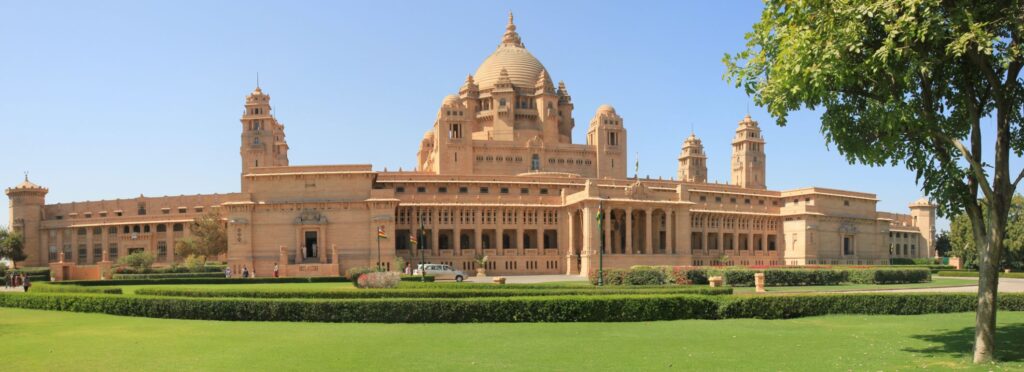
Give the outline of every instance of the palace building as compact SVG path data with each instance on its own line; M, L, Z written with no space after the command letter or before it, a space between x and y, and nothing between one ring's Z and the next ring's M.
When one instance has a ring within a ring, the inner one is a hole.
M176 241L190 235L189 222L212 210L222 215L229 237L226 259L235 270L247 265L259 276L271 276L273 265L279 262L283 276L337 275L354 266L392 265L397 256L411 262L445 263L470 272L476 255L488 255L488 274L582 274L595 270L603 240L605 267L628 267L634 265L798 265L887 264L892 257L933 257L935 208L924 198L909 205L909 214L879 212L875 194L812 187L781 191L767 189L767 143L757 122L748 115L738 122L732 144L730 184L707 183L707 152L694 133L683 141L676 180L628 178L626 118L610 105L600 105L586 123L586 138L576 144L572 137L576 124L573 99L563 82L555 84L546 67L526 49L511 16L497 49L465 81L457 93L445 97L419 145L415 171L375 171L371 165L290 165L284 127L274 116L269 95L258 87L246 97L240 124L241 190L224 194L156 197L46 204L47 189L28 180L5 191L10 199L10 226L24 234L28 258L21 265L51 267L56 280L98 278L119 258L137 251L151 252L162 265L184 259L173 252ZM603 209L604 222L599 225L595 216ZM380 227L388 238L377 240Z

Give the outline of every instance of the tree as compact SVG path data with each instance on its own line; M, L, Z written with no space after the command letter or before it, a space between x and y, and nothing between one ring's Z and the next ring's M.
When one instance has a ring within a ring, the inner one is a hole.
M24 252L24 240L22 234L17 231L8 229L7 227L0 226L0 259L6 259L11 261L12 268L16 268L16 262L25 260L27 256Z
M192 236L178 240L175 244L175 250L178 255L186 257L192 255L210 257L215 257L225 253L227 250L227 236L226 227L218 213L214 212L210 212L196 218L190 225Z
M939 215L950 216L965 211L977 249L980 274L975 333L974 362L979 363L993 360L998 277L997 268L1001 258L1011 198L1024 173L1012 179L1009 169L1011 152L1020 157L1024 144L1021 120L1022 97L1020 71L1024 63L1024 7L1019 0L964 1L914 0L787 1L767 0L760 20L746 36L746 49L724 58L727 79L747 92L758 106L765 107L781 127L786 125L788 113L804 108L824 108L820 126L827 143L836 147L849 161L878 166L902 164L915 172L923 190L938 204ZM992 163L983 162L982 120L993 120Z
M1009 215L1007 221L1007 229L1004 241L1004 250L1001 255L1002 259L999 266L1003 268L1024 269L1024 230L1024 196L1016 193L1012 199ZM977 248L974 242L971 230L971 224L965 213L953 217L950 227L949 239L951 251L950 255L960 257L965 267L975 268L977 259ZM987 212L987 207L983 206L982 210Z
M935 247L936 255L942 257L947 256L951 249L951 244L949 235L949 231L943 230L938 233L935 242Z
M125 266L133 268L139 273L146 272L151 268L155 260L154 256L152 254L145 252L136 252L120 258L117 262L118 266Z

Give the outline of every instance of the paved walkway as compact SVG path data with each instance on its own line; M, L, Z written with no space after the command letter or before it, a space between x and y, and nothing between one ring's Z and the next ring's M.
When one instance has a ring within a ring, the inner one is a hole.
M0 292L24 292L23 288L21 287L8 287L0 286Z

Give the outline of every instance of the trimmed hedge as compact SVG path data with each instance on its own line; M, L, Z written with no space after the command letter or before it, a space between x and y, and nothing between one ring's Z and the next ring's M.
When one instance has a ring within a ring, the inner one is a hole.
M905 315L974 311L977 296L967 293L866 294L837 294L766 296L637 295L500 297L459 299L447 298L357 299L268 299L156 297L74 293L0 293L0 306L48 310L102 313L115 315L186 319L252 321L363 322L379 323L502 322L652 321L657 320L747 318L778 319L835 314ZM1024 311L1024 294L1002 294L999 301L999 309L1005 311Z
M718 305L714 297L691 295L594 296L505 297L461 299L418 298L414 299L361 299L339 300L317 299L261 299L152 297L85 294L22 294L0 293L0 306L48 310L100 313L115 315L186 319L246 321L362 322L373 323L450 323L473 322L510 322L643 321L689 319L715 319Z
M66 281L54 282L51 284L66 285L96 286L139 285L187 284L244 284L267 283L306 283L329 282L348 282L347 278L339 277L299 277L277 278L269 277L247 278L231 278L217 277L215 278L176 278L152 279L98 280Z
M112 274L112 280L150 279L188 278L225 278L225 274L218 272L183 272L181 273L164 273L142 274Z
M409 289L369 289L357 291L345 290L294 290L290 291L227 289L177 289L145 288L136 290L135 294L153 296L223 298L229 297L254 298L312 298L329 299L380 298L469 298L492 297L549 296L581 295L586 296L664 294L728 295L733 293L732 288L687 287L686 288L659 287L655 288L620 289L590 289L586 288L570 289L482 289L478 288L464 289L421 288Z
M979 277L979 273L976 271L940 271L935 274L940 276L955 277L971 277L975 278ZM999 277L1004 278L1024 278L1024 272L1013 272L1007 273L1003 272L999 272Z
M931 271L926 268L891 268L889 269L880 269L852 270L848 271L849 281L853 283L866 284L887 284L910 283L918 283L931 281Z
M402 274L400 278L401 281L406 282L434 282L436 278L432 275L427 275L423 276L419 275L406 275Z
M967 312L975 311L977 304L977 295L969 293L919 293L879 294L861 293L859 294L829 294L770 296L747 296L724 298L720 305L719 314L721 318L744 318L779 319L836 314L897 315L912 315L934 313ZM1024 311L1024 294L1000 294L998 305L1000 310L1017 311Z
M122 289L118 287L93 287L71 286L61 286L46 284L41 285L32 285L28 293L89 293L112 294L123 294Z

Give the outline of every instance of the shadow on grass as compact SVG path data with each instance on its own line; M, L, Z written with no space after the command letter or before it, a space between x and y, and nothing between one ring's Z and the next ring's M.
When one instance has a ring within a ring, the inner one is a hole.
M935 334L910 336L916 339L937 344L931 347L916 349L903 349L909 352L933 355L943 355L960 358L971 357L973 353L974 327L968 327L960 330ZM1024 361L1024 324L1015 324L999 327L996 331L996 360L1007 362L1015 362Z

